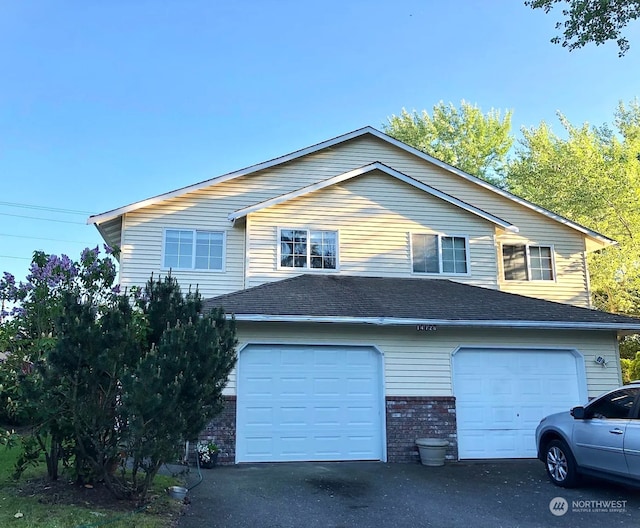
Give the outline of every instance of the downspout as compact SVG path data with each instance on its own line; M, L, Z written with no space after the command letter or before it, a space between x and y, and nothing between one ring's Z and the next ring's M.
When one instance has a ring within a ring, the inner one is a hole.
M244 242L245 260L243 270L243 289L247 289L247 278L250 260L249 257L249 235L250 219L250 215L245 216Z

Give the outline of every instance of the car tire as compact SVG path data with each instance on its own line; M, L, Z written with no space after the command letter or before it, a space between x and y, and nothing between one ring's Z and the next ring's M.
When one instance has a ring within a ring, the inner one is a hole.
M552 483L558 486L568 488L578 485L579 477L575 460L571 451L565 442L558 439L556 439L549 442L545 448L544 461L547 474Z

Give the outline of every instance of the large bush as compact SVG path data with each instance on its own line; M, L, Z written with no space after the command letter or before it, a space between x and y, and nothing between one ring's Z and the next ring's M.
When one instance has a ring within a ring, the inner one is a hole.
M174 457L181 441L194 438L220 408L221 392L235 363L235 322L220 311L202 315L202 302L198 291L182 295L177 281L170 275L162 279L151 278L144 288L122 293L115 283L116 272L110 252L102 259L97 248L83 251L79 262L35 252L27 283L17 285L7 273L0 285L3 313L0 322L0 342L8 358L0 366L0 390L1 406L6 417L30 425L32 435L25 442L17 473L44 454L50 478L58 478L60 463L82 481L101 480L119 497L144 498L160 466Z

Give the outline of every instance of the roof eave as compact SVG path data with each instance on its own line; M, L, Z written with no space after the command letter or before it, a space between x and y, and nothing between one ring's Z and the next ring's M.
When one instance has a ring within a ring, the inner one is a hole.
M416 326L420 325L440 327L493 328L540 329L575 330L624 331L635 333L640 333L640 323L610 323L555 321L520 321L498 320L458 320L376 317L321 316L284 315L244 314L233 314L236 321L257 322L306 323L324 323L387 326Z
M370 126L367 126L353 131L273 159L191 185L187 186L96 215L90 216L87 221L88 224L96 224L113 219L124 214L194 191L232 179L266 169L336 145L364 135L369 134L463 178L492 192L496 193L525 207L557 221L584 234L604 247L615 244L614 240L584 227L556 214L484 181L400 141Z
M97 215L93 215L88 218L87 223L92 224L103 222L133 211L159 203L168 199L176 197L236 178L270 168L318 151L358 137L368 133L379 132L372 127L368 126L333 138L270 160L212 178L140 201L129 204Z

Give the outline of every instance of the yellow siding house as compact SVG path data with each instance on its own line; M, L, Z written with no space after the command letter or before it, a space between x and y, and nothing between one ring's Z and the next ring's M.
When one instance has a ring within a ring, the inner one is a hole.
M120 279L122 287L143 286L151 274L173 273L185 288L197 285L209 308L221 306L238 320L238 362L226 388L227 409L203 432L221 444L223 462L361 460L408 461L417 460L416 437L441 437L450 441L448 459L535 457L534 429L543 416L581 403L621 383L617 338L623 332L640 332L640 320L591 310L586 254L615 243L605 237L452 167L368 126L275 159L90 217L108 244L120 247Z

